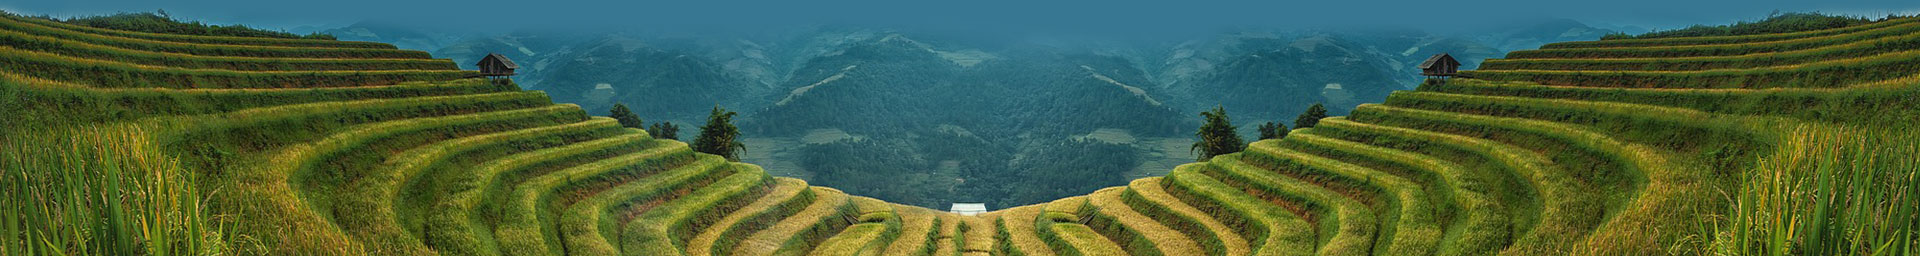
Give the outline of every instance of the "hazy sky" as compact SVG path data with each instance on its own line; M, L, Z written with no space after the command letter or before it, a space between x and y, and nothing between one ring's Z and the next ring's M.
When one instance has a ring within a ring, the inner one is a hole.
M431 1L377 0L24 0L0 0L0 9L32 15L74 16L163 9L178 17L220 24L238 23L271 28L290 28L305 25L340 26L367 19L391 20L441 26L558 25L599 24L618 26L756 26L798 24L867 24L901 26L945 26L992 29L1087 30L1129 31L1184 30L1234 26L1310 26L1339 25L1432 27L1467 26L1545 17L1574 19L1589 23L1668 28L1700 23L1719 24L1760 18L1772 11L1813 11L1881 16L1890 13L1910 14L1920 10L1920 1L1912 0L1612 0L1584 1L1534 0L1436 1L1371 1L1349 0L1290 1L1146 1L1124 0L931 1L917 0L753 1L725 0L673 1L501 0Z

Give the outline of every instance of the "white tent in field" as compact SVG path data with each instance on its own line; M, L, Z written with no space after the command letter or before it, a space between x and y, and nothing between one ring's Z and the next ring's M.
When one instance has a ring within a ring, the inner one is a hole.
M988 212L988 211L984 203L953 203L950 209L950 212L967 216L972 216Z

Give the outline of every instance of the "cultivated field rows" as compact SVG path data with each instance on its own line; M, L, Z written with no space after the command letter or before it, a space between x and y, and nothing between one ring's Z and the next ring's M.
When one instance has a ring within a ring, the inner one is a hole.
M1244 151L1180 166L1168 174L1037 205L1011 206L975 217L895 204L767 174L762 168L694 151L684 142L658 139L568 104L553 104L544 93L521 90L509 80L485 79L419 52L372 43L155 34L81 27L23 17L0 16L1 82L18 89L27 105L43 111L111 113L77 116L67 122L138 127L182 166L199 174L199 186L221 188L211 209L232 220L240 254L421 255L1435 255L1696 254L1718 233L1699 226L1734 203L1719 193L1737 188L1740 173L1775 152L1804 152L1815 146L1788 141L1797 132L1851 130L1881 122L1912 122L1920 68L1920 23L1901 19L1848 28L1770 35L1561 43L1509 55L1463 77L1430 83L1292 132L1285 138L1253 142Z

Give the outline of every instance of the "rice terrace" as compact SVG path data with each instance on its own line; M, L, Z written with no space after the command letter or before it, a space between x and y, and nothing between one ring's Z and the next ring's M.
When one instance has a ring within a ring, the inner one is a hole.
M657 39L644 35L558 37L532 33L456 40L454 32L407 37L371 26L321 33L203 24L181 14L37 13L0 6L0 122L0 255L1499 255L1920 255L1920 17L1888 10L1872 15L1793 13L1677 29L1585 34L1591 37L1443 50L1441 36L1378 36L1313 32L1243 33L1195 43L1080 47L1068 40L1029 46L927 32L831 27L792 39ZM1340 74L1373 80L1318 81L1283 93L1253 77L1307 76L1315 65L1358 65L1392 72ZM1216 89L1304 96L1214 102ZM1407 41L1411 48L1358 47L1361 38ZM1042 185L1083 178L1092 187L1054 188ZM977 170L1088 170L977 175ZM594 71L612 66L646 66L651 72ZM640 74L643 82L580 75ZM953 111L870 107L861 101ZM540 46L563 37L579 46ZM1237 104L1289 105L1255 111ZM1296 67L1281 58L1321 59Z

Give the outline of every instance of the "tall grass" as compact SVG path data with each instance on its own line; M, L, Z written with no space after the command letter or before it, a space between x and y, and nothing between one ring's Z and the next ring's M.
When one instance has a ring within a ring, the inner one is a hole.
M1206 255L1246 255L1250 253L1246 239L1232 232L1233 228L1227 226L1209 217L1198 209L1181 202L1165 191L1158 176L1133 180L1121 197L1128 207L1150 216L1172 229L1184 234L1205 248Z
M1406 177L1321 156L1298 151L1293 148L1283 147L1280 140L1269 140L1251 144L1239 159L1243 162L1282 173L1332 189L1372 205L1379 218L1379 236L1392 238L1376 240L1375 251L1404 255L1411 254L1432 254L1442 239L1441 221L1426 190Z
M1126 255L1128 252L1118 244L1103 237L1098 232L1083 224L1089 220L1076 214L1089 207L1086 195L1055 200L1044 205L1042 211L1032 224L1041 241L1045 242L1054 254L1066 256L1099 255ZM967 228L963 224L962 233Z
M1499 204L1491 202L1492 198L1483 191L1471 189L1480 183L1472 178L1465 167L1429 155L1380 147L1322 136L1328 130L1340 128L1335 125L1329 125L1300 130L1290 133L1282 143L1289 146L1317 151L1319 155L1367 166L1380 166L1376 169L1393 170L1426 182L1425 187L1434 194L1428 196L1433 199L1432 214L1447 226L1443 238L1439 242L1437 255L1475 255L1496 252L1511 240L1509 217ZM1257 142L1253 149L1263 149Z
M1045 226L1049 232L1059 235L1056 239L1069 246L1073 250L1057 250L1062 255L1071 256L1086 255L1090 256L1107 255L1127 255L1126 251L1118 245L1099 235L1098 232L1085 225L1069 223L1051 223Z
M0 45L0 68L6 68L10 72L28 74L47 79L104 88L148 87L157 88L293 88L386 85L412 81L441 81L473 77L478 72L457 70L400 70L378 71L240 71L209 69L187 69L78 58L24 50Z
M1909 34L1920 30L1920 23L1906 23L1852 33L1787 40L1733 44L1701 45L1600 48L1548 49L1515 51L1507 54L1505 58L1514 59L1573 58L1647 58L1670 57L1725 56L1809 49L1892 36Z
M1204 255L1207 251L1191 238L1180 232L1160 224L1154 216L1149 216L1136 211L1126 204L1121 197L1127 187L1110 187L1093 193L1088 196L1091 207L1083 214L1093 217L1087 225L1110 239L1120 243L1132 255Z
M841 217L858 213L847 194L835 190L824 188L815 188L818 198L812 204L766 228L750 235L730 253L737 255L795 255L807 252L831 236L853 224L849 219Z
M167 52L209 56L308 58L431 58L430 54L422 51L390 49L344 48L321 48L190 43L163 41L111 36L87 33L24 22L17 19L0 18L0 30L8 30L35 35L45 36L129 49L159 52Z
M937 234L929 255L958 255L960 250L956 242L962 221L958 221L958 216L941 217L935 231Z
M210 56L136 50L105 46L70 40L26 34L14 31L0 30L0 44L21 49L82 58L126 62L137 64L186 68L222 69L255 71L338 70L454 70L459 68L452 61L445 59L408 58L404 59L345 59L323 58L277 58Z
M618 236L618 225L623 219L613 215L619 213L613 209L635 209L644 210L658 203L672 200L684 195L683 191L690 191L732 174L733 168L726 168L724 159L704 157L701 161L687 164L641 180L625 183L598 193L567 206L558 221L558 228L569 254L600 255L618 254L618 249L610 242Z
M0 138L0 185L0 220L0 254L13 255L218 255L228 252L225 228L208 208L195 174L184 169L176 161L161 153L143 127L114 125L104 126L7 130L6 138Z
M1240 235L1248 239L1255 255L1312 255L1317 245L1312 224L1294 214L1287 212L1210 177L1198 169L1208 168L1203 162L1179 166L1162 180L1169 193L1200 210L1207 213L1227 226L1236 227Z
M1853 85L1846 88L1709 89L1599 88L1595 87L1551 86L1527 82L1498 82L1469 79L1452 79L1446 85L1424 86L1419 91L1425 91L1493 96L1515 96L1510 99L1563 99L1584 102L1614 102L1684 108L1717 114L1782 116L1812 121L1839 122L1860 122L1892 117L1920 117L1920 98L1909 96L1920 93L1920 76L1908 76L1884 81Z
M635 176L642 177L696 159L695 153L683 147L684 143L668 141L672 145L585 164L531 178L514 186L510 193L495 204L500 204L500 218L495 226L494 233L502 253L506 255L561 254L565 248L555 247L561 243L557 231L553 229L558 209L550 207L562 188L575 187L592 182L612 179L631 180L621 176Z
M937 216L945 213L917 207L903 206L897 212L901 217L900 236L884 250L882 255L925 255L931 253L939 240L939 228L941 219ZM1005 228L1001 228L1002 233L1009 230Z
M897 235L899 230L898 220L889 218L888 222L878 223L865 223L855 224L822 242L818 249L811 252L807 255L825 256L842 255L877 255L877 251L893 239L887 236L891 235Z
M36 78L8 72L0 71L0 85L9 93L0 107L35 110L29 113L11 114L18 122L41 124L77 124L132 120L149 117L210 114L256 108L321 102L480 94L519 91L517 85L490 82L479 79L468 79L438 82L408 82L390 86L362 87L283 89L176 89L154 88L96 88Z
M0 19L6 19L50 27L103 35L173 42L216 44L256 45L269 46L312 47L387 49L397 48L389 44L370 42L278 38L256 37L226 36L190 35L158 33L109 29L78 25L31 17L26 17L12 13L0 12Z
M816 256L852 255L880 255L899 238L904 228L902 216L895 211L891 204L877 199L862 197L854 197L854 203L856 210L860 213L856 222L852 225L824 241L808 254Z
M684 244L697 232L711 226L718 217L713 217L739 209L752 201L747 199L763 195L766 188L774 179L756 165L734 164L731 168L739 168L735 174L700 189L682 199L668 202L643 213L624 224L620 243L623 255L685 255Z
M308 198L317 210L331 210L337 226L377 248L424 248L426 237L418 217L420 207L411 206L431 204L418 192L435 183L422 181L422 177L436 169L451 168L467 168L463 159L483 159L496 157L499 151L518 150L522 147L539 147L569 143L622 131L611 119L602 118L579 122L561 124L575 119L562 116L558 122L541 119L501 119L496 122L522 124L529 127L493 128L467 128L475 133L432 133L404 134L398 137L464 136L452 139L416 144L404 142L411 140L388 138L376 143L388 146L356 147L356 151L388 152L409 147L413 148L387 155L385 162L357 160L352 153L340 154L329 163L366 163L366 165L339 164L345 168L357 168L371 170L366 172L346 171L337 172L346 179L314 179L333 185L309 185L307 195L324 195L325 199Z
M1289 177L1252 165L1241 160L1246 153L1236 153L1215 157L1209 161L1209 166L1200 170L1227 185L1280 206L1291 208L1306 215L1309 221L1317 222L1318 237L1320 246L1316 253L1332 255L1355 255L1372 254L1380 223L1370 208L1356 200L1318 185ZM1290 207L1286 204L1298 205Z
M1920 70L1920 50L1911 50L1864 57L1832 60L1800 64L1747 69L1730 69L1691 71L1567 71L1531 70L1466 71L1462 73L1478 79L1509 81L1531 81L1544 84L1605 87L1649 88L1838 88L1911 76Z
M1800 64L1828 60L1864 57L1920 48L1920 34L1902 35L1801 50L1776 52L1767 52L1743 55L1658 58L1559 59L1494 59L1483 62L1479 70L1607 70L1676 71L1747 68Z
M1044 205L1029 205L1000 210L989 214L995 217L1000 230L1006 233L1002 239L1004 241L1002 247L1007 253L1015 255L1051 256L1055 253L1040 236L1035 224L1043 211Z
M724 217L715 222L711 228L702 231L691 239L685 246L689 255L705 255L729 253L747 236L774 224L779 220L791 216L815 201L818 194L803 181L789 178L777 178L775 186L764 196L733 213L729 213Z
M1728 195L1734 203L1728 206L1726 220L1713 227L1717 240L1713 242L1715 253L1726 255L1908 255L1920 253L1920 192L1920 161L1914 157L1920 154L1920 134L1911 129L1911 123L1899 124L1852 126L1800 125L1782 129L1786 134L1777 151L1759 158L1753 169L1740 176L1740 185Z
M1597 41L1581 41L1550 43L1539 47L1545 49L1592 48L1621 47L1672 46L1717 44L1736 44L1788 40L1845 34L1909 23L1920 20L1913 18L1902 18L1882 21L1865 25L1797 32L1765 34L1717 36L1679 37L1639 39L1605 39Z
M518 177L532 176L605 157L621 155L641 150L656 143L647 141L645 133L637 132L591 141L574 143L563 146L530 151L495 159L479 164L480 168L439 181L441 190L433 198L438 198L423 221L429 246L444 254L467 255L498 255L490 223L496 210L491 210L489 202L505 196L509 184Z

